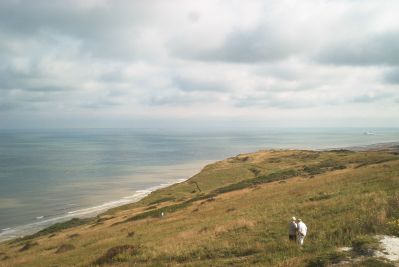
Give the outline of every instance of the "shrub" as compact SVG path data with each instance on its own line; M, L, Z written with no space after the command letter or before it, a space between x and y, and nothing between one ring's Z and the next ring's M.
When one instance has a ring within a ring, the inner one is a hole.
M303 171L309 174L310 175L315 175L323 173L330 171L345 169L346 167L345 165L336 161L332 160L326 160L322 162L317 164L311 165L305 165L303 169Z
M159 209L149 211L138 214L126 220L125 222L132 221L134 221L151 217L159 217L162 212L166 213L170 212L170 213L189 206L190 204L188 201L181 203L164 207L163 207Z
M214 193L218 194L239 190L259 184L268 183L282 180L297 176L299 173L297 170L293 169L284 169L286 170L282 170L266 175L259 176L257 177L252 179L248 179L237 183L231 184L227 186L219 188L214 191Z
M254 167L252 167L248 169L255 175L253 176L257 177L260 173L261 171L258 169Z
M393 219L389 221L388 220L388 224L387 222L389 233L392 235L394 235L399 237L399 219Z
M399 218L399 192L396 192L389 198L388 203L388 213L387 215L394 218Z
M374 237L365 235L361 235L354 239L352 242L353 251L360 255L364 255L371 256L375 253L373 252L378 249L378 242Z
M149 203L148 205L153 205L158 204L164 202L170 201L174 201L176 199L173 197L163 197L165 198L161 198L156 200Z
M330 194L329 194L325 192L320 192L319 194L309 198L310 201L316 201L325 200L330 198L334 195Z
M75 249L75 246L74 246L70 244L62 244L56 251L55 253L57 254L62 253Z
M391 263L380 260L378 259L370 258L368 259L367 259L358 263L356 263L352 266L357 267L394 267L396 266Z
M345 260L347 257L345 253L336 251L332 251L334 252L330 252L322 254L313 259L310 260L306 266L309 267L321 267L328 266L328 265L340 263L340 262Z
M394 160L398 160L398 157L386 158L381 158L383 159L378 158L374 158L370 157L365 159L355 167L358 168L374 164L377 164L387 162Z
M135 249L133 246L129 245L122 245L124 246L119 246L111 248L102 256L95 261L94 264L98 265L111 264L114 262L120 262L125 261L125 258L123 254L127 255L132 255L135 253Z
M26 243L17 251L22 252L28 250L33 247L38 245L38 243L36 242L30 243L32 242L28 242Z

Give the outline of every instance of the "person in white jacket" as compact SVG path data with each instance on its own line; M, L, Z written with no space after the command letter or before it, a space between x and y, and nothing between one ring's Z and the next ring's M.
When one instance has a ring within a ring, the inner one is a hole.
M300 219L297 220L298 237L298 243L302 246L304 242L304 240L307 234L307 227L304 222Z
M296 241L297 231L297 227L296 218L294 217L292 217L292 219L289 225L289 240L296 242L294 241Z

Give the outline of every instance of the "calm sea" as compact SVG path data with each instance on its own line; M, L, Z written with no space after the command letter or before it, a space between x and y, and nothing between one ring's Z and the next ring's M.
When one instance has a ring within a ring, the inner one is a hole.
M157 188L186 179L198 172L205 164L244 152L270 148L307 148L316 149L335 148L386 142L399 142L399 129L375 129L365 134L363 129L276 129L248 130L176 131L157 129L105 129L59 130L0 130L0 239L6 239L34 232L53 223L66 220L74 217L91 216L110 208L137 200Z

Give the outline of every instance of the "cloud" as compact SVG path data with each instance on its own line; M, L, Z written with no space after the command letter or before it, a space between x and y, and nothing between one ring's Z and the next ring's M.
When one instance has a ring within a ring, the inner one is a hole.
M114 2L106 1L91 1L91 5L85 5L77 1L57 1L51 2L39 0L30 5L23 4L19 1L1 1L0 6L0 28L4 34L18 42L33 38L45 39L57 41L57 37L65 37L79 43L80 52L89 56L101 57L116 60L134 60L150 54L143 45L149 47L154 40L149 31L143 31L145 25L156 19L156 15L149 10L150 6L143 5L139 2L123 1Z
M160 120L184 116L203 120L216 116L231 118L268 118L282 114L286 118L302 116L303 120L316 117L322 120L331 110L342 110L353 118L363 116L361 110L367 110L376 118L396 118L399 113L396 102L398 98L399 28L396 11L399 7L396 1L367 0L362 2L346 0L264 1L184 1L180 0L164 1L121 1L99 0L81 1L75 0L50 2L39 0L34 3L10 0L0 2L0 118L15 125L23 125L31 118L40 125L54 124L61 126L84 125L94 117L101 128L116 124L111 121L127 122L130 118L145 121L145 117ZM107 118L102 126L100 118ZM5 122L0 127L7 127Z
M216 81L202 80L189 79L181 76L175 76L177 77L173 77L172 82L174 86L183 91L189 92L200 91L207 91L214 92L223 91L227 91L228 89L224 83Z
M213 49L207 49L196 51L185 52L181 56L197 60L230 62L235 63L247 63L270 62L284 59L294 54L299 51L301 47L300 43L294 43L290 41L288 36L281 35L276 29L271 29L266 25L262 25L253 30L235 30L228 34L222 44L222 45ZM176 55L180 53L175 50Z
M387 71L384 75L384 81L388 83L389 84L399 84L399 68L394 68L392 69Z
M362 103L367 103L378 102L379 100L388 99L392 98L393 95L389 93L383 93L379 94L371 93L367 93L369 94L365 94L354 97L353 101L355 102Z
M150 97L146 103L153 106L184 106L189 107L202 102L207 101L208 103L213 101L209 97L202 95L191 94L181 93L170 93L172 94L162 95L155 95Z
M20 107L21 105L20 103L6 102L0 102L0 111L7 111L14 110Z
M391 65L399 65L399 28L397 31L384 33L365 37L359 40L342 40L342 42L328 47L321 51L317 57L318 61L325 64L346 65Z

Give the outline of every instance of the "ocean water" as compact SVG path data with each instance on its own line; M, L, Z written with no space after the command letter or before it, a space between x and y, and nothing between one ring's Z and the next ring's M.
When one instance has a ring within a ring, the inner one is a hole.
M266 129L246 130L234 129L193 131L152 129L84 129L62 130L0 130L0 240L11 238L32 233L54 223L77 217L92 216L113 207L135 201L158 188L187 179L208 163L241 153L273 148L327 149L399 141L399 129L375 129L365 135L363 129L349 128L351 129Z

